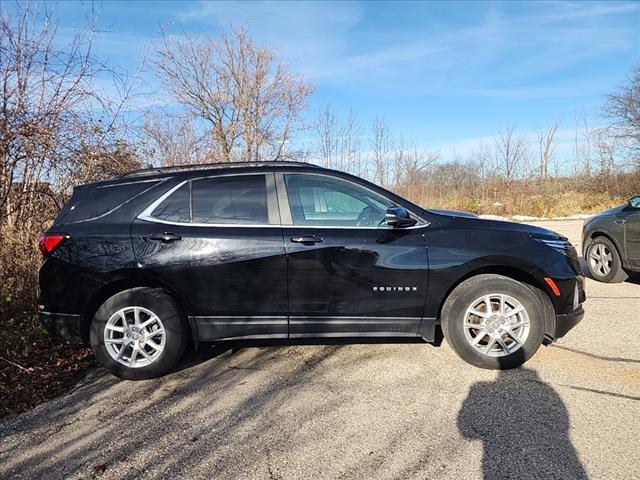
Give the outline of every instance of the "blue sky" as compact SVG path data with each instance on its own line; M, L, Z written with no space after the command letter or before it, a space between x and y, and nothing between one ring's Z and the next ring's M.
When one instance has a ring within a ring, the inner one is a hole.
M560 140L573 135L576 116L587 116L592 127L606 122L598 115L605 97L629 76L633 66L640 63L640 2L507 2L389 2L150 2L107 2L101 3L57 2L55 8L63 33L81 25L93 7L98 26L105 31L96 38L97 55L135 71L140 58L158 38L161 25L173 32L217 34L233 26L245 26L254 39L275 48L294 70L302 73L316 85L309 115L313 117L319 108L328 103L341 113L353 107L365 128L376 117L382 117L396 134L406 135L424 148L442 149L444 154L465 153L482 139L489 141L498 131L510 126L529 133L561 120Z

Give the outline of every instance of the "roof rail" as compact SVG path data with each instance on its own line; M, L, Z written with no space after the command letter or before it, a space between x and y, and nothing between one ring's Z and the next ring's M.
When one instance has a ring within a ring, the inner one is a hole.
M227 162L200 164L191 164L160 167L153 167L131 171L120 176L117 178L126 178L151 175L167 173L188 171L195 170L201 170L248 167L276 166L287 167L305 167L324 168L318 165L306 162L286 161L263 161L261 162Z

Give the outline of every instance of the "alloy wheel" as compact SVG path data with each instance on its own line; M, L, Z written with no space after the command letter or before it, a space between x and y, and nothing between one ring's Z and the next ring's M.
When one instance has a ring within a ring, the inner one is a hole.
M528 314L521 302L510 296L498 293L492 293L476 299L467 309L464 318L464 330L465 338L471 346L482 354L493 357L501 357L509 355L520 349L527 340L530 330L530 323Z
M611 271L613 263L613 256L608 246L602 243L596 243L594 247L591 248L589 255L590 270L599 276L604 277L608 275Z
M165 346L166 340L166 332L163 324L159 317L150 310L143 307L133 306L120 309L110 317L105 326L104 333L104 343L107 351L114 360L130 368L139 368L149 365L159 358Z

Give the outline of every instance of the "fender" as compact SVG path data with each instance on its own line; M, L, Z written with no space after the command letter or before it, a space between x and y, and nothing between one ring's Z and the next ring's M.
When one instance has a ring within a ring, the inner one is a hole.
M626 251L623 244L622 247L618 241L617 242L616 236L611 234L609 230L603 227L599 227L583 238L583 242L582 249L583 258L586 258L586 251L589 245L595 237L599 236L603 236L613 243L618 251L622 264L624 268L630 268Z

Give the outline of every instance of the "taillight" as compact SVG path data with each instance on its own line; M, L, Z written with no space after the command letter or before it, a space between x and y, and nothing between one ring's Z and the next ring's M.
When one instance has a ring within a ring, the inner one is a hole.
M65 234L54 233L52 234L45 234L41 236L38 243L39 249L43 255L49 255L58 248L65 239L69 238L69 235Z

